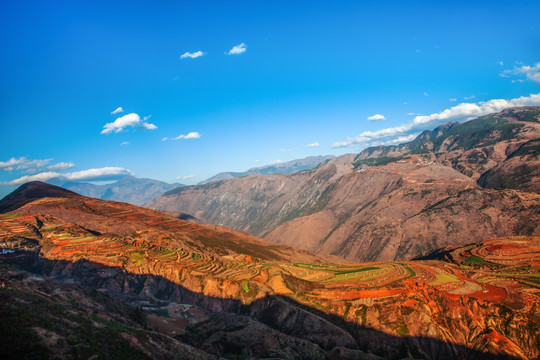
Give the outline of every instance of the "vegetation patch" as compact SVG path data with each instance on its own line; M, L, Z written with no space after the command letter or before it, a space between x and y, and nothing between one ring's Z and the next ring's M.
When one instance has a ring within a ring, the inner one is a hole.
M388 164L392 162L396 162L402 159L403 158L402 156L398 157L394 157L383 156L375 158L370 158L358 160L353 163L353 165L355 169L362 165L375 166L387 165Z

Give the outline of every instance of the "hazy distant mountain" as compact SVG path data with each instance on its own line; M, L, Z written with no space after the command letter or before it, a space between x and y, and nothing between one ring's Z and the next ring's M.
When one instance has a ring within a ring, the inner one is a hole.
M125 202L138 205L153 199L172 189L185 186L185 185L177 183L171 184L156 180L145 178L139 178L131 176L127 176L113 183L102 185L80 182L75 182L49 181L49 183L60 186L64 188L86 196L98 198L105 200L111 200Z
M268 175L271 174L292 174L298 172L312 169L324 162L335 157L336 156L328 155L324 156L320 155L321 156L312 156L301 159L298 159L287 162L252 168L244 172L225 172L219 173L199 183L200 184L205 184L211 182L230 179L247 175L254 174Z

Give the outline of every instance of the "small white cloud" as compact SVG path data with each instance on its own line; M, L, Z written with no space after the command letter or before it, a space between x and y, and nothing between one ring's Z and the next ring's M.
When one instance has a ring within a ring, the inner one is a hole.
M168 137L164 137L160 140L163 141L169 140L168 139Z
M408 114L407 112L407 116L413 116L417 114L413 112L409 112Z
M119 167L106 167L102 168L96 168L75 172L62 174L57 172L44 172L33 175L27 175L11 181L2 183L4 185L12 186L19 185L32 181L45 181L58 178L59 179L78 181L84 181L113 180L118 179L127 175L134 175L131 171L127 169Z
M407 105L408 104L405 100L403 103L403 105Z
M378 121L387 119L384 117L386 116L384 116L380 114L374 114L376 115L369 116L367 119L371 121Z
M499 61L499 65L501 66L505 66L504 65L503 61Z
M424 92L423 94L424 96L428 96L430 95L426 92Z
M64 171L69 169L75 167L75 164L71 162L60 162L60 163L52 165L46 167L47 170L52 171Z
M185 176L181 176L175 178L178 180L184 180L191 179L196 177L196 175L187 175Z
M155 124L149 123L140 123L142 124L138 127L141 129L146 130L153 130L157 129L157 126Z
M260 161L261 160L257 159L253 161L256 163L259 163Z
M520 76L525 75L526 79L531 80L540 85L540 62L538 62L532 66L524 65L516 62L520 66L516 66L510 70L506 70L499 74L501 77Z
M126 146L130 144L128 143L130 142L127 141L123 142L120 144L122 146Z
M307 147L318 147L321 145L317 142L312 143L308 144L307 143Z
M173 140L190 139L197 139L201 137L202 135L198 132L191 132L186 135L180 135L174 138L173 139Z
M466 100L470 100L475 98L475 95L470 95L472 96L467 96L462 99Z
M236 55L241 54L247 51L247 46L245 43L241 43L241 44L235 46L231 49L229 50L227 54L230 55Z
M192 59L200 57L204 55L205 54L201 51L198 51L194 52L186 52L179 57L182 59L190 58Z
M450 98L449 101L452 102L456 102L457 100L457 98Z
M283 162L283 160L277 159L275 160L273 160L269 162L269 165L273 165L278 164Z
M111 112L111 114L116 115L114 114L122 113L124 111L122 107L118 107L118 108Z
M289 152L293 152L295 150L291 149L289 149L281 148L277 151L285 153Z
M115 120L114 122L105 124L100 134L104 134L117 133L122 131L128 127L139 127L140 129L153 130L157 129L156 125L150 123L144 122L146 120L141 120L140 116L135 113L131 113L120 117Z

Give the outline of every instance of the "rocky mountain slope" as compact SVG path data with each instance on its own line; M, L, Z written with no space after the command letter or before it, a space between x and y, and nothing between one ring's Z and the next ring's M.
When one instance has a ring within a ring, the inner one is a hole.
M540 163L538 145L540 134L540 107L506 109L499 113L478 118L462 124L452 123L424 132L411 142L396 146L382 146L369 148L356 155L345 155L331 160L313 170L289 175L252 175L241 178L172 190L144 205L150 208L190 213L208 223L220 224L251 233L275 243L285 244L322 254L333 254L351 261L374 261L405 260L444 246L461 245L491 237L538 234L540 230L539 212L540 200Z
M136 205L142 204L155 198L172 189L184 186L178 183L171 184L156 180L145 178L139 178L132 176L127 176L115 182L110 184L99 185L81 182L49 181L49 183L62 187L83 195L98 198L105 200L109 200L125 202Z
M42 183L29 183L1 202L0 229L0 314L3 320L0 347L4 358L88 357L97 355L106 358L197 358L364 359L401 359L405 357L432 359L532 359L540 356L537 332L540 300L538 293L540 237L534 236L494 239L460 248L447 248L429 257L445 260L426 260L353 264L335 264L301 251L277 245L271 245L245 234L221 227L188 223L158 212L120 203L88 198Z
M329 155L325 156L311 156L306 158L293 160L291 161L258 167L250 169L244 172L225 172L219 173L211 177L200 183L200 184L204 184L216 181L226 180L238 177L246 176L252 174L259 174L263 175L276 174L292 174L298 172L312 169L318 166L322 163L330 159L334 158L334 156Z

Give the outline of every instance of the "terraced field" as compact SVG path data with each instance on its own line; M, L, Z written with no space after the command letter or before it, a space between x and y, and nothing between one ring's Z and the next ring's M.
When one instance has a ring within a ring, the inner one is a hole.
M450 343L468 345L474 340L481 347L494 348L518 358L534 358L539 356L537 333L522 329L537 329L540 322L540 236L518 237L488 240L464 247L445 250L430 260L352 264L328 262L311 254L284 246L270 245L249 235L222 227L199 225L168 217L161 213L124 204L77 197L67 199L47 198L25 204L13 212L0 215L0 246L4 249L14 249L15 253L0 255L0 259L24 256L23 250L32 251L51 261L69 261L86 260L133 274L150 274L162 277L195 293L217 298L238 300L247 305L271 295L281 295L312 308L341 318L350 323L369 327L388 334L436 337ZM493 334L489 339L485 337L487 329ZM503 346L499 337L506 339Z

